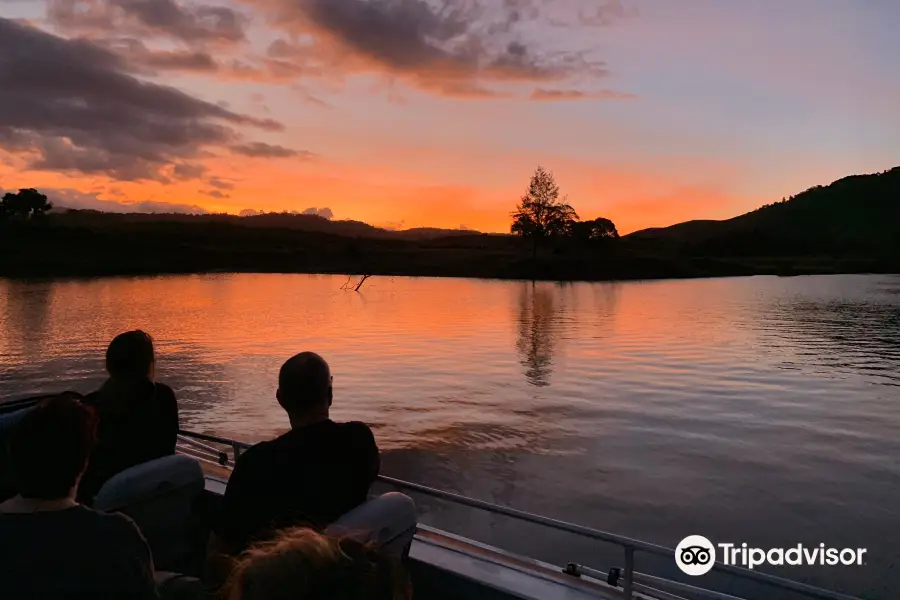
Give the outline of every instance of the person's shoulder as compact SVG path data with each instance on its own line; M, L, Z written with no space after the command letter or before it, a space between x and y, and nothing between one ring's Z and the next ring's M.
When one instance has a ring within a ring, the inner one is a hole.
M80 519L94 521L98 527L114 534L124 534L139 533L139 529L133 520L129 517L121 513L105 512L81 505L76 509Z
M351 433L366 433L371 434L372 430L367 424L360 421L350 421L346 422L336 422L335 425L343 431Z
M351 421L347 422L335 423L336 428L340 433L340 435L358 440L365 441L374 440L374 435L370 427L365 423L358 421Z
M81 398L81 403L89 406L96 407L101 397L101 393L99 389L89 393Z
M120 513L109 513L95 510L82 504L53 514L55 524L60 525L64 522L70 524L92 539L101 539L106 543L118 543L128 539L143 539L137 526L128 516Z
M145 539L137 524L129 517L120 513L105 513L87 509L99 515L98 522L102 524L103 538L105 543L112 545L128 546L144 548L147 544Z
M163 399L175 399L175 393L173 389L166 384L157 382L155 384L155 389L157 397Z
M259 442L247 449L242 451L238 457L235 465L235 469L241 467L245 468L249 465L253 465L258 463L267 461L272 454L277 451L277 440L271 440Z
M153 566L152 554L147 541L136 523L129 517L120 513L107 513L94 510L86 507L82 507L85 514L95 521L90 528L90 533L84 532L84 543L91 546L90 552L100 556L111 565L111 570L117 573L114 577L124 574L120 569L129 564L129 571L139 564L141 570L152 574Z
M226 496L256 491L255 488L268 485L276 475L277 451L272 441L264 441L256 444L240 453L236 460L226 488Z

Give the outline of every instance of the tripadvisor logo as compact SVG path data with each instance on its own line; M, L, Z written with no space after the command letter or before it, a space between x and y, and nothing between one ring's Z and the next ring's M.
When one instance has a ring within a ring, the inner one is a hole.
M686 575L699 576L707 573L712 569L716 559L716 553L715 548L710 540L700 535L690 535L682 540L676 548L675 553L676 564Z
M826 547L824 543L812 547L808 547L798 544L789 548L776 548L766 549L751 547L747 544L721 543L715 545L705 537L691 534L679 543L675 551L675 560L679 569L687 575L698 576L708 573L713 567L718 557L723 564L744 567L751 570L761 565L782 566L819 565L823 566L852 565L859 566L865 564L864 559L867 550L863 548L846 548L840 549Z

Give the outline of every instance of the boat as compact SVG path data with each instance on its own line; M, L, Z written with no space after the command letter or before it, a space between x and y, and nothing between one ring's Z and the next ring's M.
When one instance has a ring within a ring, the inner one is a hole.
M647 600L749 600L745 598L639 571L638 563L641 556L655 556L675 561L675 549L507 507L387 476L381 475L378 479L382 484L414 496L419 494L458 505L503 516L589 539L597 543L616 546L622 551L622 563L604 568L574 563L557 565L514 553L430 526L419 524L405 558L413 584L414 597L429 600ZM192 503L196 508L221 502L234 461L251 445L241 441L182 429L178 434L177 453L197 469L203 501ZM820 600L860 600L855 597L756 571L716 562L711 571L727 578L750 581L766 589L765 598L806 598ZM42 397L0 403L0 441L17 416L38 402ZM202 564L202 556L196 556L193 565Z

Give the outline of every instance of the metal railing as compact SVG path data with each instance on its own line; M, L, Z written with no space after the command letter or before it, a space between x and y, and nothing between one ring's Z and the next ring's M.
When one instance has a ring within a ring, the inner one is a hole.
M216 459L221 466L233 466L234 462L240 455L242 451L250 448L251 444L211 435L198 433L184 430L179 430L178 441L189 445L199 450L203 450L217 454ZM200 440L208 442L217 443L231 448L235 459L227 459L227 453L222 461L222 451L218 449L196 441Z
M674 560L675 551L670 548L607 532L503 506L379 474L378 480L392 486L458 504L544 526L556 530L620 546L624 552L624 569L614 568L607 573L577 564L569 564L563 572L578 577L585 575L618 587L620 579L624 598L632 600L635 593L652 594L660 600L683 600L685 599L661 588L714 600L742 600L737 597L634 571L635 553L641 552ZM222 437L183 430L178 435L178 450L203 462L225 468L233 468L234 462L250 444ZM860 600L854 597L767 574L717 562L712 570L819 600ZM35 405L42 397L24 399L0 404L0 414L17 411ZM231 450L233 458L229 457L227 451L209 444L217 444Z
M423 494L431 497L528 522L591 539L620 546L624 552L624 569L614 569L607 573L572 563L563 572L577 576L585 575L617 586L620 579L624 598L631 600L636 592L657 593L660 600L681 598L658 588L663 587L712 600L741 600L736 597L658 577L635 572L635 552L642 552L675 560L675 550L667 547L507 507L379 474L378 480L398 488ZM860 600L854 597L756 571L716 562L712 571L726 574L819 600ZM177 438L191 450L187 452L200 459L226 467L233 467L233 459L221 460L221 451L196 440L218 444L231 448L236 457L251 445L231 439L182 430Z

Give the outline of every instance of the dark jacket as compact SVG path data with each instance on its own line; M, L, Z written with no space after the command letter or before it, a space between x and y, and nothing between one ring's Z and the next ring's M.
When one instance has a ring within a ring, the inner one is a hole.
M161 457L174 454L179 426L177 402L173 390L166 385L152 382L148 379L131 382L117 382L110 379L97 391L85 397L82 402L95 408L99 418L97 446L91 456L87 471L81 481L78 491L78 501L91 506L94 497L108 479L127 468Z

